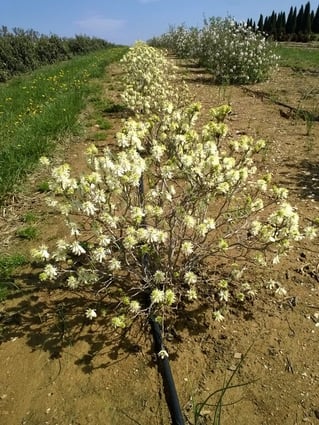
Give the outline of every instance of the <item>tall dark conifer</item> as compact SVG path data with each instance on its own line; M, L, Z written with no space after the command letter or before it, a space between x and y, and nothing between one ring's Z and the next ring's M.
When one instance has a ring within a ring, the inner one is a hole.
M297 9L295 6L293 14L292 27L292 34L295 34L296 33L297 23Z
M270 34L275 38L273 39L277 39L277 15L274 10L270 18Z
M264 19L262 14L261 14L257 24L257 26L260 31L264 31Z
M309 1L308 1L305 6L302 21L302 32L305 34L309 35L311 32L311 6Z
M303 31L303 26L304 18L303 20L304 14L304 9L303 5L302 5L299 10L296 20L296 33L302 33Z
M268 34L270 34L270 19L269 17L265 17L264 24L264 31Z
M286 24L286 33L291 34L293 33L293 7L291 6L288 16Z
M312 32L318 34L319 34L319 6L318 6L315 14L313 19L312 26Z

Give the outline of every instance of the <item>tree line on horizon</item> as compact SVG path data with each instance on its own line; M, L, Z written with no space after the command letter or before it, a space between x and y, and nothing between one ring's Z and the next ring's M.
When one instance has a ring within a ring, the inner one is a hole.
M0 26L0 82L4 82L11 78L15 75L31 71L43 65L52 64L56 62L69 59L74 56L85 54L110 47L115 45L105 40L84 35L77 35L72 38L60 37L54 34L48 35L41 34L31 29L27 30L19 28L14 28L10 31L5 25Z
M316 10L311 9L311 5L309 1L305 5L301 5L298 11L296 7L291 6L288 14L283 11L276 13L274 10L270 16L264 16L261 14L257 23L250 19L247 20L247 25L257 30L265 32L267 34L277 41L294 41L305 42L319 39L319 4Z

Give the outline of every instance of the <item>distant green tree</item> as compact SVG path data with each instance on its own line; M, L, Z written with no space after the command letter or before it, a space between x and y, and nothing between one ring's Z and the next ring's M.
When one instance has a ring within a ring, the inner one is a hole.
M297 13L296 24L296 33L299 34L303 33L304 31L303 25L304 19L304 9L303 5L302 5L299 10L298 15Z
M260 31L264 31L264 19L262 14L261 14L257 24L257 26Z
M292 34L294 32L293 27L293 7L291 6L287 19L286 24L286 33L288 34Z
M267 17L265 17L264 22L264 32L267 32L265 33L270 34L271 27L270 26L270 19L267 15Z
M319 34L319 6L318 6L312 22L312 32L316 34Z
M286 16L285 12L280 12L277 16L276 29L277 35L277 39L280 40L284 40L285 38L286 28Z
M274 10L270 18L270 34L274 37L272 38L277 39L277 15Z
M311 6L309 1L308 1L305 6L302 21L302 32L307 35L309 35L311 32Z

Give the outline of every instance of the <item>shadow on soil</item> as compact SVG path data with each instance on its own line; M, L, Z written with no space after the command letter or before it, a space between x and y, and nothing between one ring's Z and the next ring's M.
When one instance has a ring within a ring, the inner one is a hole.
M52 360L61 358L64 350L80 342L82 349L75 361L84 373L92 373L94 369L106 368L124 360L130 355L143 351L150 355L150 360L154 356L153 339L150 326L146 317L136 319L128 330L116 331L111 325L111 319L117 306L105 297L98 297L90 292L76 293L60 288L45 287L40 289L35 285L35 276L30 274L25 276L18 276L24 284L22 289L11 294L7 299L0 313L0 344L13 339L24 337L33 351L40 350L47 352ZM212 309L207 305L197 305L191 311L182 309L180 313L167 322L166 333L170 341L175 348L170 354L170 360L178 359L178 344L183 341L181 335L186 329L189 335L197 336L205 333L210 325L207 321L207 311ZM84 316L86 308L96 308L99 317L92 322ZM153 358L148 365L154 367L156 363ZM245 317L249 321L249 314ZM98 362L93 360L99 357Z
M305 199L311 199L315 201L319 201L319 162L315 161L303 160L299 164L293 163L287 163L286 166L294 170L288 175L282 173L282 179L281 184L289 188L292 192L295 191L296 195L301 197ZM297 189L292 189L290 188L292 180Z

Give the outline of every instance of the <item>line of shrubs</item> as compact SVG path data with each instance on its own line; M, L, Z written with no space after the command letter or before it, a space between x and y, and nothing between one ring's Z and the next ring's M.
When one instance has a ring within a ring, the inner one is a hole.
M35 69L43 65L55 63L55 62L69 59L74 56L89 53L93 51L104 49L113 46L113 44L101 39L84 35L77 35L73 38L62 38L56 35L43 35L33 30L24 30L20 28L15 28L11 31L3 25L0 29L0 82L4 82L15 75L27 72Z

